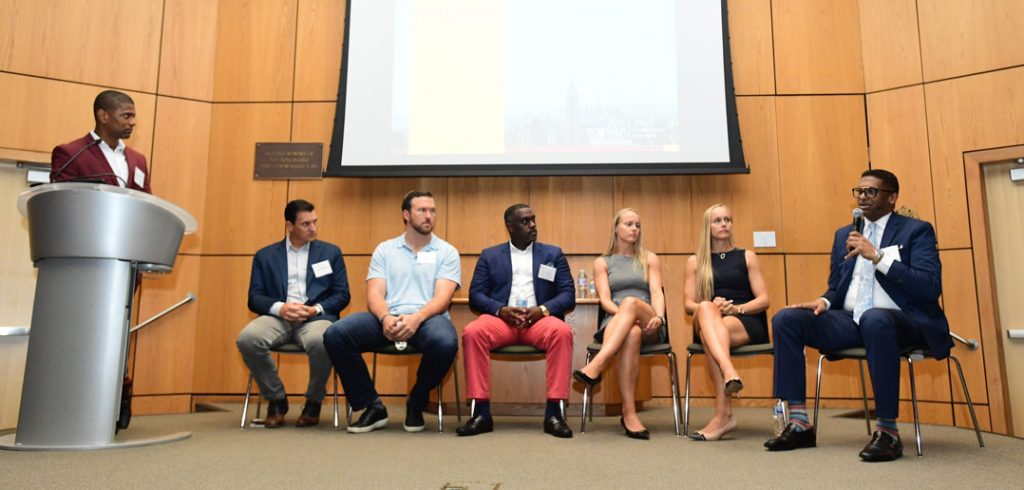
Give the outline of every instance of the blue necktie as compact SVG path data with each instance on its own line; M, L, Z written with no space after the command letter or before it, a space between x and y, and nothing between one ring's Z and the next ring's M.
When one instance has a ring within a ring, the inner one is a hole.
M854 277L859 283L859 287L855 303L853 314L853 320L858 324L862 314L873 306L874 273L875 269L870 261L861 256L858 256L857 272ZM867 230L866 238L870 242L877 248L875 238L877 227L876 223L870 223Z

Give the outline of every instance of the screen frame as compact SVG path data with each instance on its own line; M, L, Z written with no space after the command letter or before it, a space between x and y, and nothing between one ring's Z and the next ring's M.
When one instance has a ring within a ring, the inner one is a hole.
M324 177L462 177L481 176L491 177L508 176L574 176L639 175L698 175L721 174L749 174L750 170L745 161L740 132L732 67L728 19L727 0L721 0L723 61L725 93L726 126L729 145L729 162L611 163L580 164L576 163L542 164L495 164L346 166L341 163L344 135L348 72L348 51L350 44L351 5L355 0L348 0L346 4L341 68L336 107L329 153Z

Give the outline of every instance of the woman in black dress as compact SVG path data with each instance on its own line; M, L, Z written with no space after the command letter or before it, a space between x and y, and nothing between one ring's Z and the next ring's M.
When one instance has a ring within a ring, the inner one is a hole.
M732 216L728 207L716 204L706 210L703 217L703 225L697 252L687 261L684 305L687 312L693 316L695 329L707 353L708 371L715 388L715 414L705 427L689 436L694 439L703 441L718 440L737 428L737 423L732 415L731 395L743 389L743 384L731 360L729 348L768 342L767 319L766 311L769 305L768 294L757 257L753 251L735 248L732 237Z

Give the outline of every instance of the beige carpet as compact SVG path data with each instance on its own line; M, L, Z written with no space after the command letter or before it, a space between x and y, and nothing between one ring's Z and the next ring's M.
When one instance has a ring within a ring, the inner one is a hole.
M402 432L402 407L389 407L392 422L387 429L357 436L334 430L327 419L316 429L237 429L239 411L167 416L136 417L122 438L139 438L182 430L194 432L190 440L157 446L85 452L0 452L0 484L5 488L441 488L674 488L696 486L777 488L944 487L1020 488L1024 479L1024 440L985 434L986 449L979 448L972 431L924 425L924 458L914 457L912 425L902 424L906 456L896 463L863 464L856 455L867 440L863 420L834 417L839 412L823 410L817 448L770 454L761 445L769 436L770 416L769 409L737 409L740 427L732 440L705 444L673 436L671 408L654 408L641 415L652 432L652 441L637 441L623 437L617 418L596 418L584 436L578 433L579 418L571 419L576 436L564 441L541 433L540 418L510 417L497 419L494 433L463 439L454 436L454 417L446 418L446 433L436 434L436 418L427 417L427 431L413 435ZM700 407L693 414L694 427L699 427L711 411Z

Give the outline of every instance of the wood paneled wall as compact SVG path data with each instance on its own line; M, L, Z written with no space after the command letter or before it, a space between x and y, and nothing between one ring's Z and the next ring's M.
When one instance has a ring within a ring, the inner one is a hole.
M262 141L330 142L344 23L344 0L145 0L105 2L0 0L0 103L12 116L0 121L0 149L45 151L90 129L89 102L102 86L130 90L139 106L140 129L129 143L151 158L155 193L182 205L200 220L200 233L186 239L177 271L143 286L143 317L193 290L200 300L139 336L136 391L152 396L147 407L180 407L181 394L236 394L243 390L246 372L232 342L251 315L244 307L250 260L256 249L284 235L281 211L286 200L303 197L317 204L322 238L339 244L346 254L353 299L349 312L364 309L363 284L368 258L377 242L401 233L399 201L412 187L433 190L440 208L439 234L461 250L467 280L480 249L505 239L499 213L512 201L530 202L538 212L541 240L563 246L575 270L591 268L592 258L606 247L612 213L623 205L638 208L644 220L647 246L664 256L675 345L681 352L691 337L680 303L685 257L694 250L702 210L719 201L733 207L738 245L750 248L753 231L776 231L777 247L760 250L774 310L787 303L813 298L824 290L832 230L846 223L853 203L848 190L868 166L894 170L902 179L901 202L936 224L944 264L945 308L957 333L984 341L981 351L960 353L987 428L1005 430L1005 413L988 409L1003 406L1001 388L986 386L984 357L999 351L990 344L1000 340L979 323L973 264L974 253L964 193L963 151L1024 143L1024 44L1014 26L1024 21L1024 3L1013 0L729 0L732 55L743 144L752 174L739 176L330 179L319 181L252 181L253 143ZM943 362L920 368L922 398L932 402L927 419L949 423L948 367ZM832 364L825 393L839 404L858 395L856 365ZM742 364L751 396L767 405L771 392L771 360L754 358ZM407 365L383 367L385 392L402 392ZM290 392L301 393L306 381L303 367L290 361L283 374ZM655 396L665 397L666 367L655 363L652 384ZM710 389L700 368L695 372L696 394L707 397ZM117 19L109 29L86 29L113 13Z

